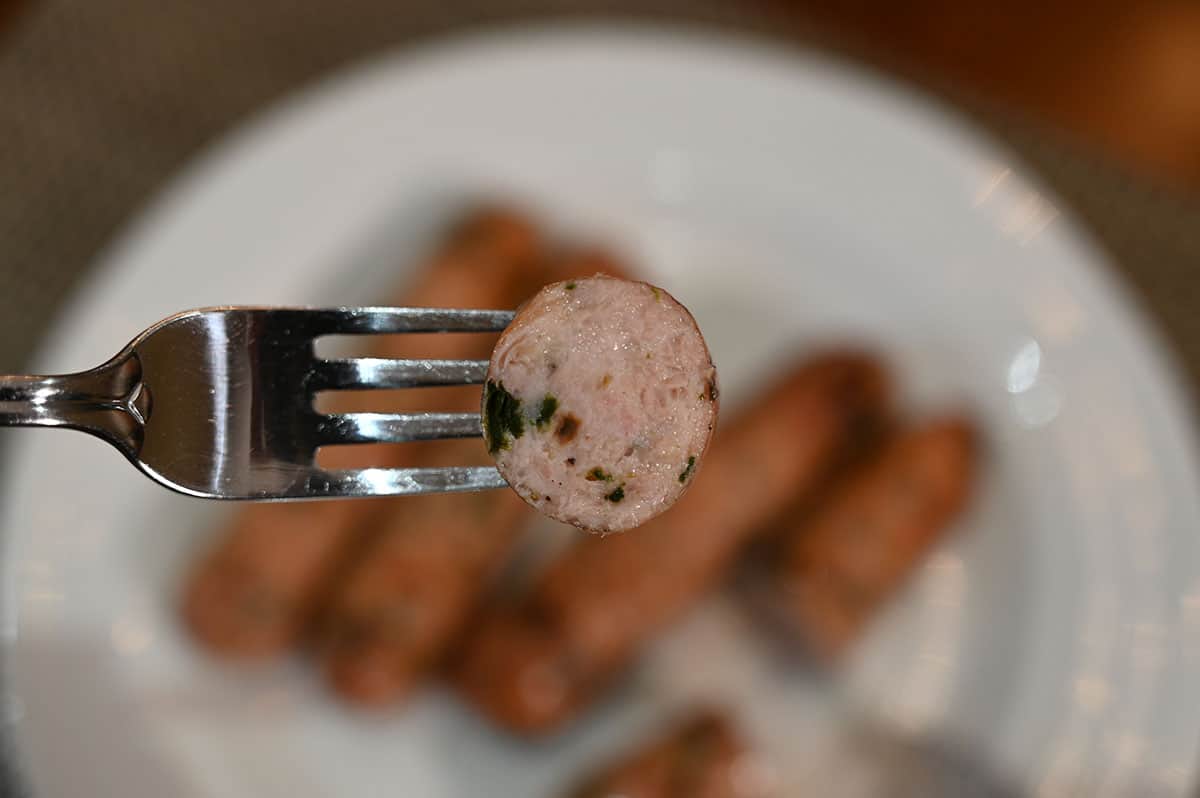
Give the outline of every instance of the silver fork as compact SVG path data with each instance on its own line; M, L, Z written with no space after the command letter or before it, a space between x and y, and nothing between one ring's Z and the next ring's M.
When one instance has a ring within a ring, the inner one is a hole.
M491 332L503 330L513 319L512 311L411 308L340 308L324 309L224 307L190 311L171 316L139 335L114 358L93 370L61 376L0 376L0 426L66 427L84 431L109 442L147 475L171 489L197 497L225 499L286 500L417 494L499 488L506 484L494 467L323 469L315 465L317 447L338 444L383 443L479 436L482 424L478 413L320 414L311 402L318 390L375 389L483 383L488 361L352 359L319 359L314 344L322 336L396 333Z

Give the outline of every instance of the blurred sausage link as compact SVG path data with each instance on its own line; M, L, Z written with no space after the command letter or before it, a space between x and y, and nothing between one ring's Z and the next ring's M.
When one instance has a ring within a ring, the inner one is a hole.
M196 641L215 653L228 657L261 658L277 654L300 639L333 572L358 542L373 514L401 505L401 500L252 505L240 510L222 538L194 566L185 583L182 609L185 622ZM472 213L449 233L442 249L394 301L401 306L508 308L537 287L541 275L542 241L533 225L515 212L496 208ZM486 358L497 336L446 335L442 336L384 336L371 340L375 357ZM335 468L343 457L374 457L372 464L383 468L425 464L441 442L355 448L353 453L332 450L324 463ZM479 401L479 388L453 387L393 394L392 412L416 411L436 393L439 406L446 411L476 409Z
M977 469L977 437L971 423L959 418L946 418L902 431L871 461L862 466L834 491L809 520L781 531L781 544L773 574L773 614L793 629L813 652L825 658L836 657L857 637L873 614L905 583L967 504Z
M455 678L462 694L499 725L527 734L546 732L578 713L636 655L640 648L689 607L724 575L736 555L782 510L820 482L862 425L876 425L889 396L887 375L875 360L860 354L835 353L818 358L792 371L744 410L733 424L719 430L695 485L673 510L637 529L611 537L583 539L549 567L529 595L515 606L495 610L474 632L458 656Z

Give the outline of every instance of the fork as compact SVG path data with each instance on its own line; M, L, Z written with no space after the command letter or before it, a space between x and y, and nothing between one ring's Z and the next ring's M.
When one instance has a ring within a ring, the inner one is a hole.
M399 442L481 436L479 413L318 413L312 404L316 392L349 389L385 389L483 383L489 362L460 360L322 359L316 356L315 341L322 336L408 333L491 332L501 331L513 320L513 311L375 307L318 309L243 307L216 307L178 313L145 330L109 362L88 371L58 376L0 376L0 426L66 427L89 433L110 443L145 474L170 489L196 497L269 501L420 494L491 489L507 485L494 467L322 469L315 464L317 448L330 445Z

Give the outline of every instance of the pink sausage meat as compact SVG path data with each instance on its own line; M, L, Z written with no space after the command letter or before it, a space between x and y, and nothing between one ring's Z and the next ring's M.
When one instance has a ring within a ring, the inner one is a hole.
M669 508L690 485L714 430L718 411L716 374L710 354L691 313L666 292L648 284L599 275L545 286L518 313L493 350L484 392L483 417L485 438L502 475L523 499L549 517L589 530L605 532L634 528Z

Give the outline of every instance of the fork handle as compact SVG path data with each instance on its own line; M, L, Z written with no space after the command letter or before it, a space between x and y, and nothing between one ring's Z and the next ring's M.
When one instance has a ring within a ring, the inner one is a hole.
M125 355L93 370L71 374L50 376L16 375L0 375L0 427L65 427L85 431L105 439L130 454L141 439L139 432L143 421L149 410L149 396L142 388L139 366L135 357Z

